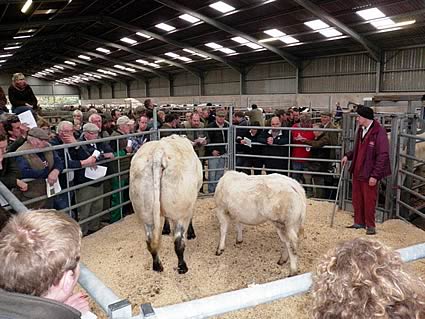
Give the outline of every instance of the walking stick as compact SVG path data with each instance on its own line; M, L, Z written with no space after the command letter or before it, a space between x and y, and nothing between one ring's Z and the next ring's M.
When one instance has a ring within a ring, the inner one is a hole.
M344 163L341 169L340 177L338 183L337 187L337 191L335 200L333 208L333 210L331 218L330 227L332 228L334 224L334 220L338 201L340 188L343 175L346 164L347 163Z

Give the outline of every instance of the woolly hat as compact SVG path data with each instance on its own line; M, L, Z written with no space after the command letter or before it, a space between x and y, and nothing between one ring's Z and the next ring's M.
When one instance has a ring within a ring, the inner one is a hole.
M367 119L372 120L374 119L374 113L372 108L364 106L357 108L357 114L362 117Z

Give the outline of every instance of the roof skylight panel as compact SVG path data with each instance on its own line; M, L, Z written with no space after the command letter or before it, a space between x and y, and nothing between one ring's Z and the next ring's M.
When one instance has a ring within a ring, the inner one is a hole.
M76 65L76 63L71 61L66 60L65 62L64 60L64 63L74 66Z
M78 58L83 59L89 61L92 59L88 56L84 55L79 55Z
M142 64L148 65L150 62L147 61L142 59L139 59L135 61Z
M4 58L13 56L13 54L2 54L1 53L0 58Z
M194 61L192 59L187 57L181 56L180 56L176 59L178 59L185 62L189 62Z
M370 20L374 19L383 18L387 16L381 11L377 8L370 8L368 9L356 11L356 14L360 16L365 20Z
M228 13L226 12L234 11L235 9L234 7L222 1L219 1L209 5L212 8L223 13Z
M149 39L152 37L146 34L141 32L138 32L135 34L141 37L145 37L143 38Z
M230 39L232 39L232 40L241 44L250 43L248 42L251 42L246 39L242 37L234 37Z
M393 27L396 25L394 21L392 19L388 18L384 18L382 19L378 19L370 21L370 25L371 23L375 28L380 29L386 28Z
M328 28L329 28L329 25L322 21L323 20L318 19L316 20L314 20L303 23L312 29L315 30L323 29Z
M21 48L21 46L10 46L8 47L4 47L4 50L13 50Z
M126 43L127 43L131 45L133 45L137 43L137 41L133 39L126 37L124 37L119 40Z
M160 29L164 30L168 32L177 29L173 26L169 25L165 23L161 23L154 26Z
M200 21L201 20L191 15L187 14L182 14L184 15L180 15L179 18L187 21L191 23L195 23Z
M226 54L231 54L236 53L236 51L232 49L228 48L221 48L218 50Z
M255 50L257 49L261 49L263 47L255 43L250 42L245 44L244 45L249 47Z
M280 37L279 40L287 44L290 44L297 43L300 41L291 36L283 36L285 37Z
M32 35L23 35L21 36L14 36L13 39L21 39L30 38L34 36Z
M334 37L342 35L343 34L334 28L329 28L325 29L321 29L317 31L326 37Z
M172 52L168 52L164 54L168 56L170 57L175 58L177 58L181 56L177 54Z
M271 29L267 30L263 31L263 32L272 37L278 38L279 37L285 36L286 34L277 29Z
M99 47L95 49L98 51L106 54L108 54L112 52L108 49L102 48L103 47Z
M65 68L59 65L54 65L53 67L61 70L65 70L63 69Z
M219 49L224 47L214 42L209 42L211 43L207 43L204 45L214 49Z

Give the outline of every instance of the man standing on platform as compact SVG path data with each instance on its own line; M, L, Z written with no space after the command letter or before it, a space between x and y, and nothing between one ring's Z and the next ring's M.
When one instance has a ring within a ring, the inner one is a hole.
M347 227L357 229L366 228L366 235L376 235L375 222L375 211L378 187L378 181L383 178L391 174L389 154L389 144L386 131L374 118L374 111L369 107L362 106L357 109L358 115L356 119L359 125L355 140L354 149L346 153L341 162L343 166L349 160L353 161L350 167L350 172L352 175L352 201L354 209L354 224Z

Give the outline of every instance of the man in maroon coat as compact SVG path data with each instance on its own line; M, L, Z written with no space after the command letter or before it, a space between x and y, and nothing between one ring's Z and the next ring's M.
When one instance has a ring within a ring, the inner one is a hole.
M379 180L391 174L389 154L389 143L385 129L374 119L374 111L369 107L362 107L357 110L358 115L357 120L359 127L356 136L354 149L346 153L342 160L343 165L349 160L351 160L350 172L353 176L352 181L352 201L354 209L354 224L347 227L357 229L366 228L366 235L372 235L376 234L375 223L375 209L377 197L378 183Z

